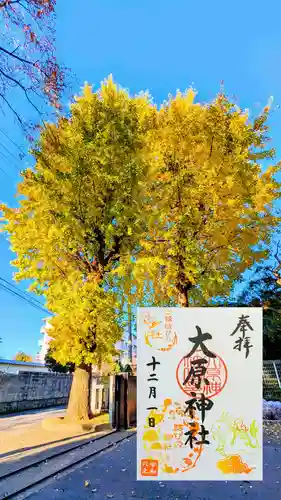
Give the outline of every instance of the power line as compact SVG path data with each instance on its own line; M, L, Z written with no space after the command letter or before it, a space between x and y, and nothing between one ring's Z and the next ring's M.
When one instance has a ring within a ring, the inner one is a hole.
M5 170L0 167L0 171L1 171L7 176L11 178L11 176L9 176Z
M22 147L21 147L16 143L6 134L4 130L0 128L0 130L13 145L14 143L14 145L21 153L22 154L25 156L25 153Z
M0 144L8 153L9 154L17 161L20 159L14 155L5 145L6 144L2 144L4 143L0 141Z
M13 177L12 177L1 167L0 166L0 170L8 177L13 180L14 180ZM1 156L1 151L0 153L0 158ZM5 161L4 157L3 160Z
M0 276L0 280L4 282L7 285L12 287L17 290L17 292L21 294L26 296L27 300L29 300L37 303L39 306L44 308L44 305L38 299L34 297L30 297L30 295L26 292L18 288L17 286Z
M14 165L14 164L9 157L7 157L1 150L0 153L0 157L9 167L10 165L17 171L15 172L19 173L18 168L20 169L21 168ZM22 152L23 155L24 153L22 149L11 139L9 137L0 127L0 131ZM1 142L0 141L0 145L14 158L18 161L18 160L14 154ZM0 167L0 169L4 174L12 179L13 179L4 169Z
M17 292L13 290L12 290L6 286L4 284L0 283L0 288L7 292L16 296L25 301L30 305L35 308L49 314L52 314L48 310L40 306L28 299L24 296Z
M30 297L30 295L26 292L18 288L17 286L5 279L0 276L0 280L4 282L8 285L14 288L20 293L21 293L27 297L28 299L38 303L40 306L44 307L44 305L38 299L34 297Z
M28 303L33 307L46 313L51 314L48 310L27 299L27 298L13 290L10 289L4 285L0 283L0 288L11 294L12 294L27 302Z
M15 169L18 174L19 172L19 170L18 169L12 161L1 151L0 150L0 154L2 158L6 163L10 165Z
M29 297L27 293L19 289L13 284L1 277L0 276L0 280L7 284L0 283L0 289L1 289L25 301L30 305L38 310L45 312L43 313L52 314L46 309L45 309L40 301L34 298ZM18 168L20 169L20 167L17 168L10 158L5 155L1 150L0 152L0 157L4 160L7 165L12 165L18 174L19 173ZM0 130L21 153L21 155L25 156L23 149L19 146L0 128ZM14 158L18 161L18 160L14 154L10 152L8 148L0 141L0 145ZM11 178L11 177L5 170L0 167L0 171L1 171L6 175ZM12 287L16 290L14 290L8 287Z

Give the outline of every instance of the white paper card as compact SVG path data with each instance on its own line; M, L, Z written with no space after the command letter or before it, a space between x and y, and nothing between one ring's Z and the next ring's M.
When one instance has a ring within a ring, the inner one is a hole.
M262 308L208 308L139 308L137 320L138 353L137 358L137 480L262 480L263 475L262 458Z

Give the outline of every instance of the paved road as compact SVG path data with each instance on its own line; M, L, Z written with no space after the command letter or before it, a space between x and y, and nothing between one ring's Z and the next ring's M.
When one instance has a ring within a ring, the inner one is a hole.
M139 482L135 481L136 473L136 466L135 462L136 452L136 441L135 437L125 441L115 448L107 451L93 459L87 464L62 477L58 477L51 484L40 491L29 496L29 500L84 500L88 499L97 500L106 500L110 498L114 500L181 500L185 499L194 500L242 500L276 500L281 498L281 446L266 443L264 447L264 482L258 482L196 482L192 483L186 482ZM89 487L85 487L85 481L90 481Z
M56 407L51 409L39 410L34 410L10 415L0 416L0 431L6 431L10 429L14 429L12 430L23 428L27 426L31 426L39 423L48 416L62 416L64 413L64 407Z

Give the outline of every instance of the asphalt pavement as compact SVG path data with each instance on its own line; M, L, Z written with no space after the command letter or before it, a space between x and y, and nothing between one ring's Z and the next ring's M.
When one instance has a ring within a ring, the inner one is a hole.
M136 481L136 440L135 436L124 441L114 448L104 452L82 466L65 475L61 474L42 490L35 493L28 497L31 500L80 500L84 499L101 500L111 499L116 500L134 500L138 499L153 500L159 499L164 500L242 500L276 500L281 499L281 444L264 443L264 482L251 482L247 481L239 482L198 482L178 481L160 482Z

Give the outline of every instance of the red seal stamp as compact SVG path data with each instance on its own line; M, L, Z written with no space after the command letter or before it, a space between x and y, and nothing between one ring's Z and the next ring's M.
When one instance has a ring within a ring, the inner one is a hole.
M177 381L179 386L183 392L190 396L196 395L196 397L200 397L203 392L206 398L212 398L222 391L227 381L227 368L225 363L221 357L217 355L212 358L205 355L201 349L197 349L190 357L183 357L177 366L176 375Z
M148 459L142 459L141 462L141 475L144 476L150 476L148 477L154 476L158 476L158 460Z

